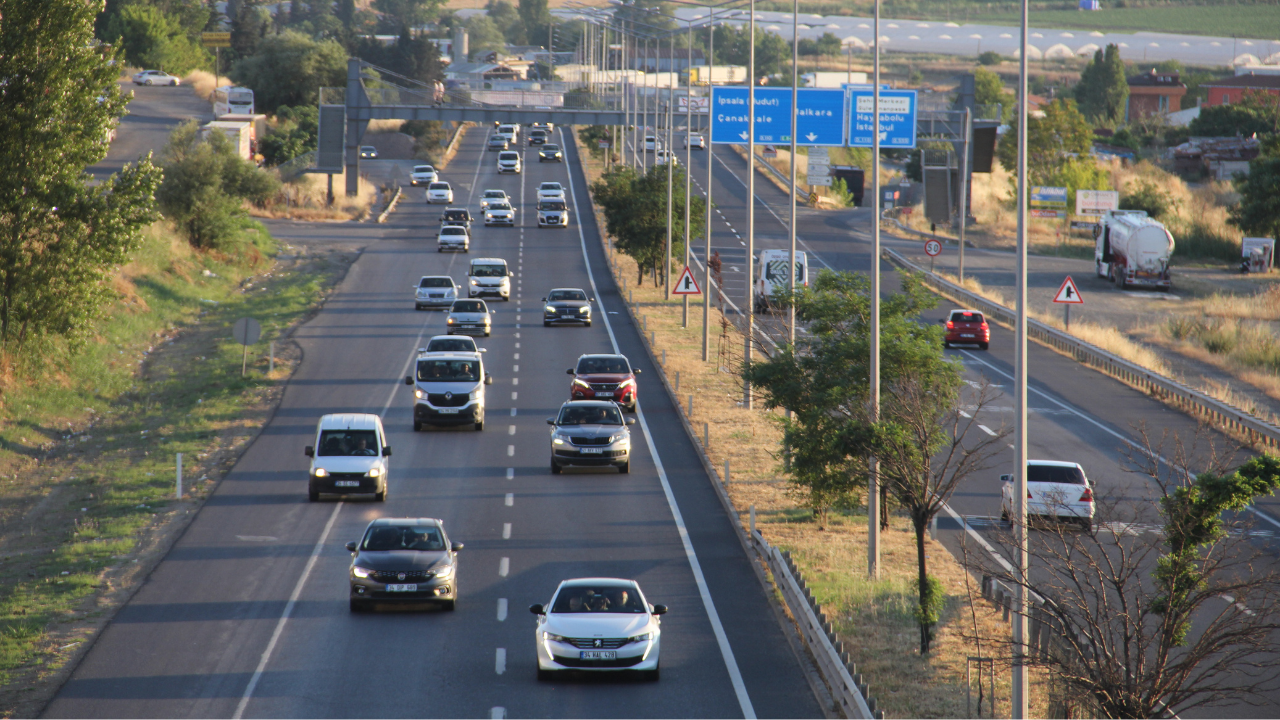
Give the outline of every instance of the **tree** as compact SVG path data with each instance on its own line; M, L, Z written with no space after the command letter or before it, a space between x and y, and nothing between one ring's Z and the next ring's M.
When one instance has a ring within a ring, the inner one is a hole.
M262 40L255 55L242 59L236 63L231 74L238 83L254 90L256 106L259 112L273 113L279 106L316 105L318 101L318 88L324 86L346 86L347 51L337 42L332 40L315 40L290 29L280 34L268 36Z
M468 33L470 54L491 52L504 50L506 40L502 28L491 17L483 15L475 15L467 19L465 25Z
M318 133L318 108L312 105L294 107L280 106L276 113L276 124L259 143L259 149L267 166L276 166L316 149Z
M486 10L486 17L490 18L502 32L507 42L514 45L528 45L528 34L519 14L514 6L506 0L489 0Z
M97 186L83 170L106 157L108 132L125 112L127 102L117 87L121 55L92 44L96 5L78 0L0 0L0 132L6 141L0 144L0 346L17 348L33 338L55 335L83 339L106 303L116 297L109 281L113 272L138 246L140 229L156 218L153 197L160 171L146 157Z
M1226 472L1212 448L1204 454L1175 442L1170 462L1140 429L1141 440L1130 458L1131 467L1155 493L1158 502L1121 501L1095 494L1095 523L1089 531L1072 530L1059 523L1038 523L1029 534L1030 570L1028 575L981 561L970 566L1043 602L1034 603L1031 617L1046 628L1039 636L1051 641L1024 658L1061 684L1060 696L1076 707L1058 708L1056 717L1166 717L1225 702L1261 702L1279 679L1273 657L1275 632L1280 629L1280 578L1267 547L1255 546L1243 508L1280 488L1280 461L1264 454ZM987 640L1010 651L1007 638ZM1208 467L1197 474L1192 466Z
M1280 154L1263 154L1251 161L1249 175L1235 178L1235 186L1241 197L1239 202L1229 210L1231 223L1247 234L1254 236L1280 238Z
M258 6L258 0L241 0L231 19L231 48L238 58L247 58L255 54L270 25L270 17L267 10Z
M196 121L188 121L173 131L163 154L164 180L156 193L156 198L164 212L196 248L228 250L246 216L242 206L245 201L262 204L278 191L279 183L275 178L239 156L228 138L221 132L212 132L202 139Z
M997 65L1001 64L1004 60L1003 56L999 53L994 51L984 51L978 57L978 61L980 65L986 66Z
M395 30L418 27L430 21L443 4L443 0L373 0L373 8L384 15Z
M1190 123L1191 135L1206 137L1249 137L1255 134L1261 135L1280 132L1280 101L1274 96L1261 91L1251 91L1245 93L1240 103L1203 107L1199 116Z
M548 0L517 0L517 11L529 43L546 47L550 50L549 26L553 21L548 8Z
M607 232L615 238L615 248L636 260L639 267L638 282L642 282L646 269L652 270L656 287L661 276L659 271L665 251L666 237L667 164L657 164L643 174L631 167L615 167L590 186L592 197L605 216ZM682 192L673 192L672 215L672 257L683 256L685 199ZM695 237L703 233L705 226L705 199L696 196L691 199L690 234ZM683 187L685 168L675 165L672 177L673 187Z
M974 70L975 96L975 103L979 105L1001 105L1001 118L1007 121L1012 117L1016 104L1016 100L1013 93L1005 91L1003 82L998 74L985 68L979 67Z
M169 16L156 7L136 4L123 7L108 22L103 35L107 42L120 45L123 49L125 60L132 66L147 68L159 68L180 76L195 69L211 65L209 53L193 41L177 18Z
M791 45L779 35L757 28L755 44L756 48L756 79L785 74L784 70L789 72L791 56ZM745 25L741 28L736 28L730 25L718 25L714 32L715 51L717 64L748 65L750 46L748 42L749 29Z
M1028 170L1033 178L1044 178L1064 164L1072 156L1079 158L1089 155L1092 145L1093 134L1083 115L1078 110L1074 100L1059 99L1042 106L1043 117L1032 116L1027 119L1028 134L1027 151ZM997 147L997 156L1002 165L1011 171L1016 168L1017 154L1017 124L1013 123ZM1035 184L1049 184L1036 179Z
M1163 191L1150 180L1142 179L1131 184L1126 188L1120 199L1120 208L1145 211L1152 219L1160 219L1174 207L1174 201L1170 195Z
M1097 122L1113 124L1123 121L1129 90L1124 66L1117 44L1108 44L1105 50L1096 51L1093 59L1082 72L1080 81L1075 88L1075 98L1085 116Z

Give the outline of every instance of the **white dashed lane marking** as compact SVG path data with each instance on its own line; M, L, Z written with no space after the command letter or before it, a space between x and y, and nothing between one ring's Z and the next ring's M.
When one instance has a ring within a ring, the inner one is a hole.
M508 557L502 557L500 560L498 574L502 577L506 577L509 573L510 565L510 561Z
M514 425L509 425L509 435L514 435L516 432L516 426Z
M510 480L514 479L514 468L507 468L506 473L506 479Z
M497 617L498 621L505 621L508 613L508 600L505 598L499 598L497 602Z
M506 669L506 652L505 648L497 648L495 658L495 669L497 674L500 675L504 674Z
M508 448L508 454L509 458L514 456L514 452L515 450L514 445L509 445Z
M503 531L502 535L503 539L510 539L511 535L511 523L504 523Z
M504 503L508 507L512 507L514 504L514 493L506 493Z

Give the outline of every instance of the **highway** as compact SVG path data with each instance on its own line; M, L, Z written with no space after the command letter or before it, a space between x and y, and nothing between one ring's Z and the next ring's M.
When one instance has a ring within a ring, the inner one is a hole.
M134 93L128 107L128 114L121 119L116 138L111 144L105 159L88 169L89 173L100 180L122 169L124 164L135 161L149 152L154 152L157 163L170 134L176 126L189 119L207 122L213 119L212 109L209 103L200 99L189 86L138 86L128 81L120 81L123 94Z
M381 232L350 226L370 242L318 315L296 333L305 354L272 420L207 502L181 539L107 628L45 711L51 717L823 717L800 663L684 431L613 285L594 222L577 222L591 211L574 144L566 143L566 164L528 164L522 176L495 176L495 155L485 152L486 128L472 129L446 175L458 201L476 212L479 190L501 187L518 202L517 228L474 228L471 255L438 255L433 239L441 206L425 206L422 189L410 189ZM411 390L401 382L422 339L444 331L444 314L413 310L412 289L420 275L448 273L463 286L470 257L504 257L517 273L510 303L497 301L493 337L480 340L494 384L488 387L487 428L411 431ZM599 575L635 578L653 603L665 603L662 681L654 685L617 677L537 683L531 604L545 602L562 578ZM460 603L454 613L408 610L351 615L347 606L347 541L358 539L369 520L385 516L441 517L453 539L466 545L459 558ZM612 352L616 347L640 369L641 409L631 473L569 471L550 475L547 418L568 397L567 369L582 352ZM307 502L304 445L311 444L317 418L328 412L381 412L393 446L388 499ZM593 328L542 327L540 298L556 286L584 287L596 300ZM537 230L533 194L542 180L558 180L570 187L573 218L567 230ZM289 234L341 239L343 225L288 223Z

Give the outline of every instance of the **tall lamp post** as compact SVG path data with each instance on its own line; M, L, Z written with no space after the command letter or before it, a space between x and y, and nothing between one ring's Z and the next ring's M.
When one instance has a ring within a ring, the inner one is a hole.
M879 163L880 165L880 0L874 0L874 35L872 133L872 154L871 163L873 203L872 230L872 247L870 273L870 351L869 394L872 422L878 422L880 411L880 262L881 245L880 232L881 210ZM878 458L872 457L869 463L867 506L868 510L868 575L873 580L879 578L880 564L880 491Z
M744 352L743 359L744 373L742 405L744 409L753 409L752 387L745 373L751 362L754 331L754 314L753 297L755 276L754 271L755 165L755 97L756 77L755 54L755 0L751 0L750 5L749 31L748 94L748 135L747 250L745 262L745 271L746 275L744 304L741 310L745 313L744 332Z
M1021 31L1019 64L1017 176L1018 190L1017 213L1017 255L1015 351L1015 396L1014 441L1015 515L1013 526L1017 548L1017 578L1025 578L1028 572L1027 503L1028 402L1027 391L1027 203L1028 199L1027 154L1028 32L1029 0L1021 0ZM1024 661L1028 634L1027 609L1027 591L1025 583L1019 583L1016 593L1016 607L1013 616L1013 639L1011 713L1013 718L1027 718L1029 713L1027 668Z

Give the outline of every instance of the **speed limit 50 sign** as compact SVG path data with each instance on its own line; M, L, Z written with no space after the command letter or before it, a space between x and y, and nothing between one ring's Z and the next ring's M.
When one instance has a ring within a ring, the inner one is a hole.
M924 252L931 257L936 257L941 253L942 247L941 243L936 240L927 240L924 245Z

